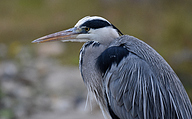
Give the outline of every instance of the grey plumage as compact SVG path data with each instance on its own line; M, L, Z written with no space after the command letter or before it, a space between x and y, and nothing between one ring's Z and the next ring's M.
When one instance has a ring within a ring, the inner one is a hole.
M84 81L87 84L90 91L94 92L98 101L103 107L107 109L107 102L115 114L121 119L150 119L154 118L169 119L188 119L192 118L192 112L191 103L185 90L182 84L176 74L163 58L152 48L148 45L142 41L132 36L125 35L116 39L106 47L107 46L94 47L93 44L85 48L85 44L81 53L81 60L87 60L80 63L80 67ZM128 56L122 59L118 66L116 64L112 64L111 68L107 71L103 77L95 65L94 67L95 63L100 54L106 49L113 46L118 46L123 45L130 52Z
M178 77L169 65L155 50L144 42L132 36L124 35L117 28L104 18L95 16L93 17L86 17L78 21L74 28L42 37L34 41L35 43L58 40L73 41L86 41L86 42L81 49L80 54L79 67L85 84L86 84L89 94L93 93L106 119L107 118L106 114L110 115L112 119L192 119L192 106L189 98L183 86Z

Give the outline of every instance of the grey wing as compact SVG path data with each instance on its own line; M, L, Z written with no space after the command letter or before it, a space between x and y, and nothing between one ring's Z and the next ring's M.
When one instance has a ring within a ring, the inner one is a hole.
M106 73L104 77L105 78L105 82L106 94L108 106L110 113L121 119L155 119L153 118L160 119L158 118L165 119L189 119L192 117L191 112L191 105L189 102L185 102L184 96L183 98L180 96L186 95L182 92L186 93L184 88L180 88L185 91L178 91L177 86L182 86L181 82L172 82L165 84L158 79L159 77L155 75L153 70L146 61L142 59L133 53L129 53L129 55L123 58L121 62L117 65L118 64L113 64L110 69ZM165 76L165 78L175 78L170 76ZM164 79L169 80L170 79Z

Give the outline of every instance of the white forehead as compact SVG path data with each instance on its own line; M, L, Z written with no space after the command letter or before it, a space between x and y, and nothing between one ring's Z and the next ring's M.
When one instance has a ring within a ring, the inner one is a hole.
M111 23L109 21L103 18L98 16L94 16L90 17L91 16L87 16L81 19L76 23L75 27L77 27L86 22L86 21L95 20L93 19L98 19L106 21L109 23Z

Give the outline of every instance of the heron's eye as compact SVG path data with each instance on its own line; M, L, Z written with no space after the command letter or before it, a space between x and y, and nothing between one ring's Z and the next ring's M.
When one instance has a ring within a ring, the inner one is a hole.
M87 27L86 26L85 31L89 31L90 29L91 28Z

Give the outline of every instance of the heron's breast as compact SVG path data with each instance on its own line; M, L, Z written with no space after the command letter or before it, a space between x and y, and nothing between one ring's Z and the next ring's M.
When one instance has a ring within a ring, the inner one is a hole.
M99 56L106 48L106 47L99 43L97 42L91 41L86 43L85 43L81 49L80 53L79 62L79 68L80 68L83 79L85 80L89 78L98 77L98 69L96 67L96 62Z

